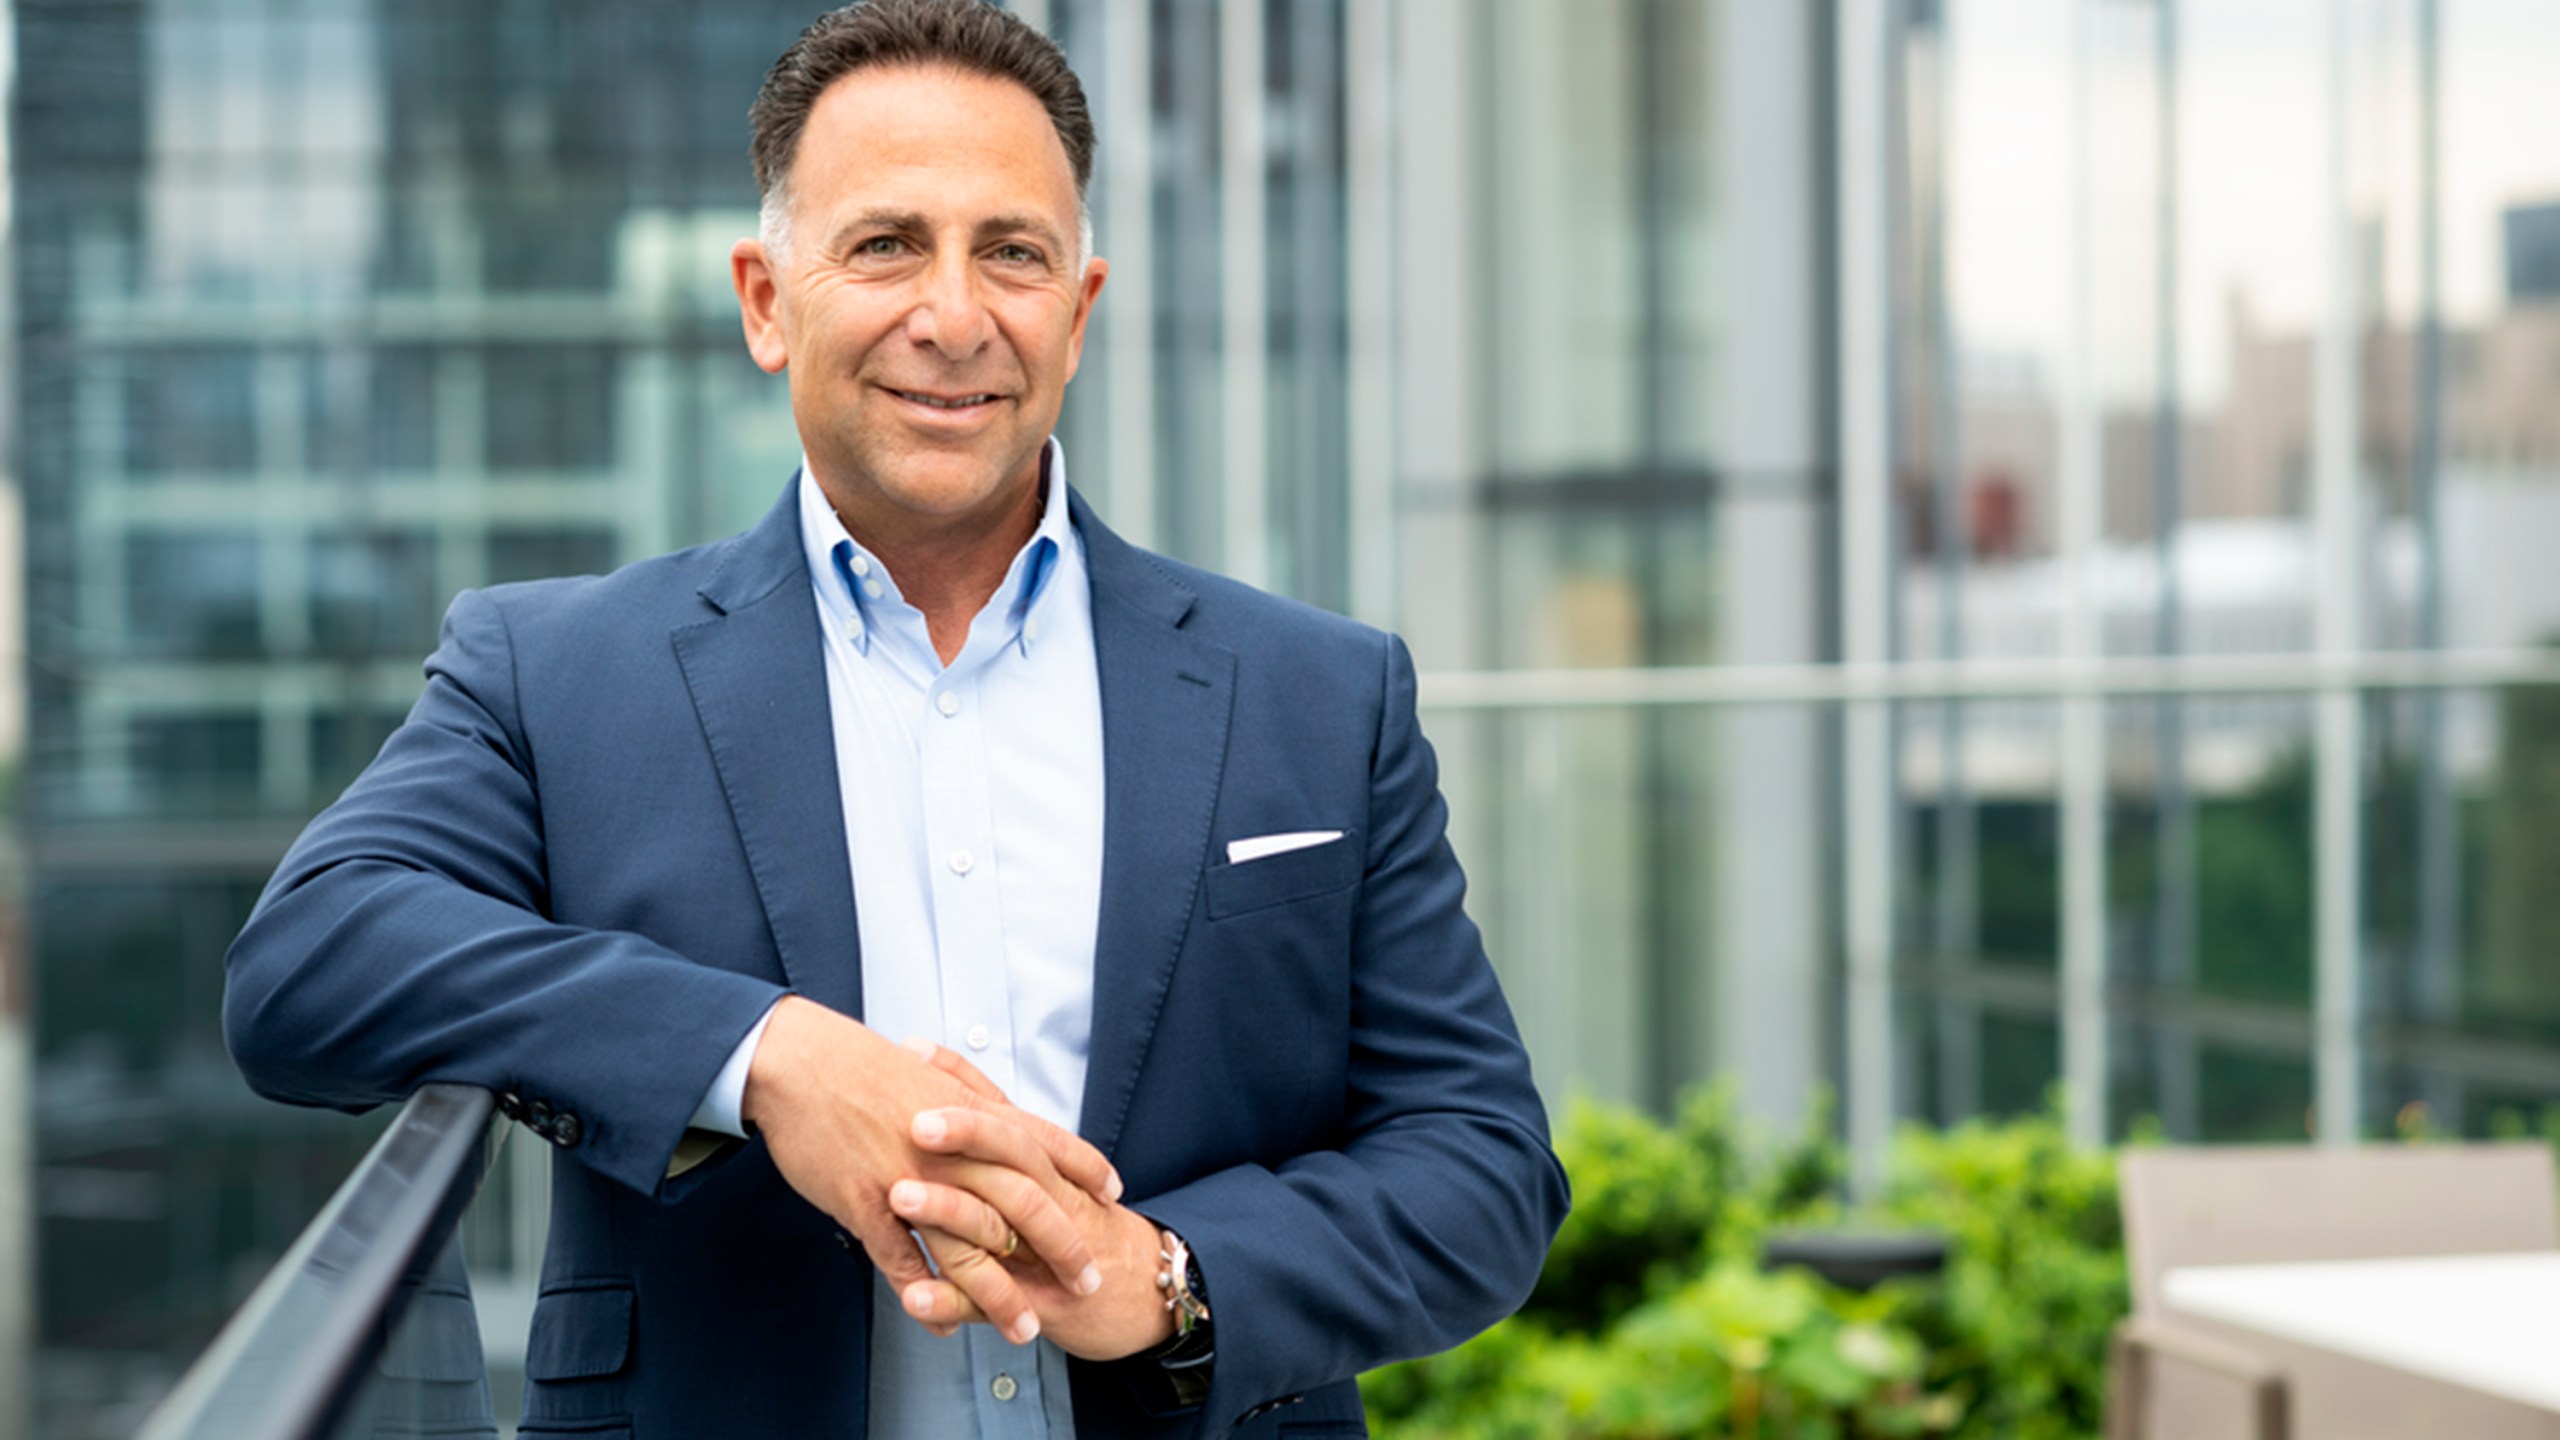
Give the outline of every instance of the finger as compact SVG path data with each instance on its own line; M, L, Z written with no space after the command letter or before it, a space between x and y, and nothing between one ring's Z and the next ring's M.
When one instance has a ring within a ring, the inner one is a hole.
M1004 1265L982 1248L939 1233L929 1240L943 1279L1014 1344L1028 1344L1039 1336L1041 1324L1025 1293ZM941 1297L929 1286L910 1285L900 1292L910 1314L916 1314L919 1304L926 1306L936 1323L945 1323Z
M943 1177L994 1208L1070 1292L1086 1296L1098 1292L1103 1280L1084 1227L1035 1176L1045 1167L1045 1153L1031 1137L1004 1116L969 1110L924 1111L914 1126L920 1144L953 1152L964 1162Z
M1106 1204L1116 1204L1124 1193L1125 1187L1116 1169L1097 1147L1070 1131L1035 1117L1026 1117L1034 1123L1034 1134L1040 1141L1051 1163L1065 1179Z
M970 1192L946 1185L910 1179L893 1183L889 1193L891 1208L898 1216L919 1231L941 1232L1005 1260L1019 1242L1019 1232L989 1203Z
M999 1103L1010 1104L1009 1097L990 1079L958 1053L920 1037L911 1037L903 1043L933 1067L957 1079L979 1098Z
M932 1274L907 1227L890 1215L870 1217L860 1228L849 1227L860 1241L867 1256L894 1290L932 1278Z
M925 1280L899 1290L901 1305L908 1315L934 1335L946 1337L968 1324L993 1324L956 1285L940 1280Z
M1014 1260L1025 1263L1035 1260L1069 1293L1087 1296L1098 1292L1104 1281L1086 1224L1101 1214L1084 1201L1081 1206L1082 1219L1068 1211L1044 1186L1018 1171L977 1161L960 1161L944 1177L950 1185L971 1194L990 1207L1020 1239Z
M935 1068L959 1080L975 1097L995 1103L1014 1116L1039 1140L1053 1167L1073 1184L1107 1203L1116 1203L1125 1191L1118 1173L1098 1149L1074 1133L1014 1106L1005 1092L960 1054L921 1037L910 1037L901 1043Z
M919 1147L933 1153L970 1156L1038 1176L1044 1168L1106 1204L1116 1203L1123 1192L1122 1180L1102 1153L1088 1142L1053 1123L1009 1105L995 1111L955 1107L919 1113L912 1128L912 1137Z

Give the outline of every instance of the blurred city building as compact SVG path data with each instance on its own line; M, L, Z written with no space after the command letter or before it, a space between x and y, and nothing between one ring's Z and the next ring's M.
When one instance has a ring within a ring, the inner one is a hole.
M2412 1104L2469 1133L2560 1097L2560 919L2544 872L2560 836L2560 575L2542 556L2560 514L2560 135L2543 116L2560 12L2532 0L1018 0L1085 76L1102 136L1093 209L1112 277L1060 430L1078 483L1130 538L1406 634L1481 919L1547 1087L1659 1106L1700 1080L1730 1078L1754 1113L1791 1124L1831 1092L1862 1156L1896 1123L2039 1108L2060 1081L2080 1137L2335 1138L2387 1127ZM26 1353L0 1356L0 1437L15 1364L43 1440L125 1434L348 1170L372 1123L259 1103L232 1073L216 1030L222 952L284 846L398 723L453 591L608 566L741 527L776 496L798 452L783 391L745 360L726 283L728 244L754 226L745 106L812 0L17 0L11 134L16 475L25 509L25 757L11 768L27 963L0 969L30 1026L26 1197L36 1274L0 1273L0 1348L13 1302L32 1316ZM465 1231L493 1362L520 1354L547 1162L517 1146Z
M18 456L28 518L30 757L17 793L34 948L32 1184L37 1248L34 1395L44 1435L122 1435L339 1181L371 1132L342 1116L291 1112L250 1097L223 1053L216 1024L223 950L297 826L363 765L415 695L444 601L459 587L603 568L735 525L770 501L797 452L782 399L742 357L724 275L727 243L753 227L742 115L763 69L809 15L799 3L585 4L38 3L17 6L14 150Z

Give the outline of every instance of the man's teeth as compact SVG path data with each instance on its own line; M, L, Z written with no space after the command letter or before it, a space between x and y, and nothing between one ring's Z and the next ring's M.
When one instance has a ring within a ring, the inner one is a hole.
M954 409L963 408L993 401L995 397L990 394L983 394L945 398L902 391L912 400L935 408Z

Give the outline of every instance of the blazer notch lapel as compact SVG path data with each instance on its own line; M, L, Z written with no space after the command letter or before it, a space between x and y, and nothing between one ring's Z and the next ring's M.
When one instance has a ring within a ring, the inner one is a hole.
M724 613L672 631L671 641L737 828L784 972L796 991L850 1016L860 1014L859 945L816 604L807 584L788 584L791 574L806 576L797 541L797 518L787 489L784 503L739 541L703 592Z
M1080 1128L1106 1154L1118 1144L1139 1073L1194 912L1226 755L1234 685L1234 653L1182 631L1099 582L1097 574L1094 624L1104 726L1106 801L1104 863L1096 949L1092 1033Z

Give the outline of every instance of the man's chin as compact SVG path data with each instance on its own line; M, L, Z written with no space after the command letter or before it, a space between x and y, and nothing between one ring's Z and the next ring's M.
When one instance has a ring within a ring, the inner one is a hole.
M878 476L876 482L836 501L849 524L863 516L905 527L962 532L977 524L991 531L1016 523L1028 494L1037 487L1037 450L1018 477L992 473L984 463L963 467L904 467Z

